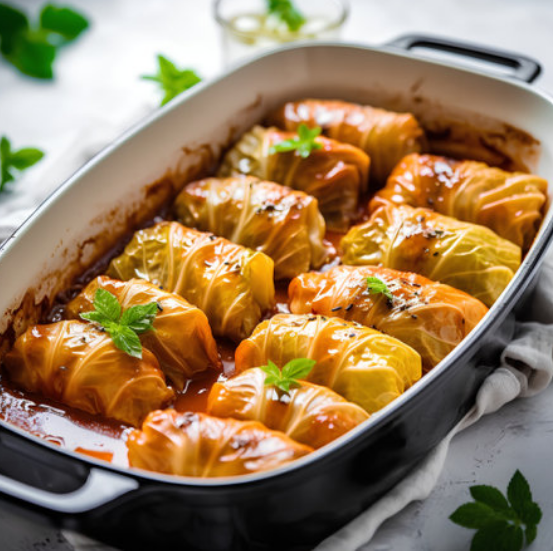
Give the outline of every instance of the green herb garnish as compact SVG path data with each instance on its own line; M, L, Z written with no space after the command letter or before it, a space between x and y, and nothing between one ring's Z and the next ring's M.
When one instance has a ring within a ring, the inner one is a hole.
M16 170L21 172L35 164L43 158L44 154L41 150L34 148L23 148L16 151L11 151L11 144L7 137L3 136L0 140L0 171L1 175L0 180L0 192L3 191L5 184L16 179L12 171Z
M287 393L289 392L291 386L299 386L298 380L306 377L317 362L306 358L297 358L288 362L281 370L269 359L268 365L259 367L267 374L265 381L265 385L272 385Z
M280 152L296 151L302 158L307 158L313 150L317 150L322 148L321 144L316 142L315 140L321 133L321 127L315 127L311 129L303 123L298 126L298 136L294 138L280 142L272 146L269 150L270 155Z
M470 492L475 501L460 506L449 518L455 523L464 527L478 530L472 540L471 551L519 551L523 548L525 539L527 545L533 542L537 534L537 525L543 516L538 504L533 501L529 484L518 469L509 482L507 493L507 499L496 487L485 485L478 485L470 487ZM524 532L521 525L525 526Z
M37 24L31 26L26 14L7 4L0 4L0 51L5 60L9 62L21 72L32 77L44 79L53 79L53 64L58 48L75 40L89 25L88 20L81 14L67 7L60 7L50 4L45 5L42 9Z
M373 276L367 278L367 284L368 290L370 294L382 294L390 300L393 300L393 296L386 283L377 277L371 277Z
M104 289L97 289L94 299L94 311L80 314L80 318L97 323L102 326L112 339L116 347L131 356L142 359L142 346L138 335L147 331L154 331L153 322L158 312L157 302L133 306L122 312L121 305L113 294Z
M201 79L196 72L190 69L179 70L172 62L162 55L157 55L159 68L157 75L143 75L141 78L159 83L161 88L165 94L160 105L164 105L178 95L201 81Z
M291 0L267 0L267 11L269 15L273 15L287 25L288 29L293 32L297 32L306 22L306 19Z

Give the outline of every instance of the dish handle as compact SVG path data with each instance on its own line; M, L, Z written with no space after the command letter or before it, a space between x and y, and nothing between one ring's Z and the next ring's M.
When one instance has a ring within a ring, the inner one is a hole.
M61 494L43 490L0 474L0 493L25 502L32 505L58 513L69 514L77 514L91 511L109 503L125 494L138 488L139 484L134 479L115 474L96 468L92 468L84 484L79 488L71 492Z
M88 512L109 504L115 500L139 488L138 481L132 477L109 471L100 467L93 466L78 458L60 454L57 450L51 449L12 431L0 423L0 498L9 501L21 501L28 505L45 510L49 513L72 514L79 514Z
M416 48L433 50L484 61L506 68L511 69L509 76L529 83L533 82L541 72L541 65L536 61L523 55L455 40L438 37L414 34L400 36L384 45L409 51Z

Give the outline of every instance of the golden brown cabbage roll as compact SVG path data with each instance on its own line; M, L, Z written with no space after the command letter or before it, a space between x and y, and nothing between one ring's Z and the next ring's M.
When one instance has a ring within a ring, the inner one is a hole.
M221 419L200 413L179 413L175 410L153 411L144 422L142 429L133 431L127 441L129 464L134 467L166 474L200 477L218 477L248 474L275 468L301 457L311 452L313 448L297 443L282 433L269 430L258 422Z
M274 306L274 262L263 253L253 251L219 237L187 228L176 222L161 222L149 228L136 232L123 254L112 261L108 270L108 276L124 280L139 278L147 280L167 291L177 293L199 308L207 315L214 334L239 340L248 336L264 314Z
M543 208L546 201L547 181L537 176L520 172L507 172L476 161L459 161L440 156L411 154L403 159L396 167L390 176L384 189L378 192L371 202L371 211L385 204L406 204L415 207L426 207L448 216L489 227L500 236L511 241L524 249L529 248L543 219Z
M512 278L521 261L521 249L510 241L503 239L486 227L459 221L422 208L383 206L375 211L367 222L352 228L341 241L344 264L381 265L399 270L414 272L464 291L483 302L488 307L494 303Z
M252 177L239 176L228 178L210 178L188 184L176 199L174 206L177 217L183 224L224 237L233 242L267 254L275 262L275 277L289 279L312 268L319 268L327 257L323 243L325 224L316 199L306 194L272 182L262 181Z
M421 355L423 369L429 370L442 360L475 326L486 313L488 309L482 302L461 291L447 285L434 282L417 274L372 266L337 266L324 273L306 273L295 278L289 286L290 308L294 314L319 314L339 317L348 320L358 322L392 336L411 346ZM385 284L389 295L376 291L370 284L374 277Z
M270 123L287 130L296 130L300 124L305 123L309 127L320 126L325 134L331 138L359 147L369 155L371 160L370 174L372 183L383 184L395 165L406 155L412 152L420 152L425 144L424 132L415 117L409 113L399 113L337 100L305 99L300 101L288 102L270 117Z
M226 155L219 170L218 175L223 177L243 174L255 176L264 180L270 180L314 196L318 200L319 208L324 217L329 228L338 231L345 231L356 214L360 194L366 191L368 184L369 158L362 150L350 145L319 136L315 141L322 148L312 150L307 158L303 158L294 151L270 153L270 148L279 143L296 137L296 133L280 131L275 128L265 128L257 126L244 135Z
M309 315L278 314L258 325L251 337L243 341L236 350L236 371L241 372L253 367L264 365L270 360L281 367L291 360L297 358L309 358L317 362L307 377L308 382L327 386L348 400L354 402L370 413L377 411L400 395L421 377L421 359L418 353L407 345L394 338L354 322L348 322L339 318Z
M222 368L217 349L206 315L197 307L192 305L178 295L164 291L148 281L137 279L132 279L126 282L111 279L105 275L95 279L74 299L66 306L66 313L69 317L76 318L81 314L92 310L96 291L100 288L109 292L115 296L124 310L137 305L143 305L156 302L158 306L158 312L153 323L154 331L148 331L139 335L142 345L154 353L166 375L178 390L182 390L187 380L211 367L217 369Z
M296 387L291 387L289 393L284 393L274 386L265 384L266 374L261 368L251 368L224 382L218 382L213 385L209 395L207 412L218 417L233 417L237 419L259 421L269 428L281 431L298 442L317 448L325 445L369 418L369 414L356 404L349 402L339 395L326 387L303 381Z
M165 406L175 395L165 384L165 378L154 355L146 349L142 349L142 359L135 358L116 348L108 334L100 331L92 324L76 321L63 321L51 324L32 326L16 340L13 348L5 357L4 365L11 381L26 391L40 393L47 397L92 414L99 414L136 426L140 424L148 412Z

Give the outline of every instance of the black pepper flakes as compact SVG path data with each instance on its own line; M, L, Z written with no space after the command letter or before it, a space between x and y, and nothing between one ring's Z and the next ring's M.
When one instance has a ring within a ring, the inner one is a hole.
M416 320L417 318L418 320L418 316L414 314L411 314L411 318Z
M435 257L439 255L439 252L437 251L436 250L433 254L434 258Z
M348 334L349 339L350 338L353 338L357 336L357 334L352 332L353 333Z
M342 306L336 306L331 309L331 312L335 312L341 310L342 308Z
M412 283L412 286L415 287L420 288L421 286L421 284L416 283Z
M345 311L350 311L353 307L354 306L353 303L350 303L345 309Z
M209 240L212 241L216 240L217 238L217 236L213 235L209 235Z
M157 310L158 308L159 312L163 312L163 308L161 304L158 302L156 302Z

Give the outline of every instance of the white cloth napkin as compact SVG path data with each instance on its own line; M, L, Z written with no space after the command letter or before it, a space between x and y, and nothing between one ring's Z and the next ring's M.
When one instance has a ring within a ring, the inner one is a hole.
M484 415L493 413L512 400L530 397L544 390L549 384L553 375L553 284L553 251L549 252L540 276L535 293L530 303L529 314L531 321L517 323L515 337L502 354L499 367L485 380L477 395L475 405L444 439L418 466L415 470L372 506L343 528L317 546L315 551L355 551L369 542L381 524L415 500L422 500L429 496L435 486L444 466L451 440L458 433L476 422Z

